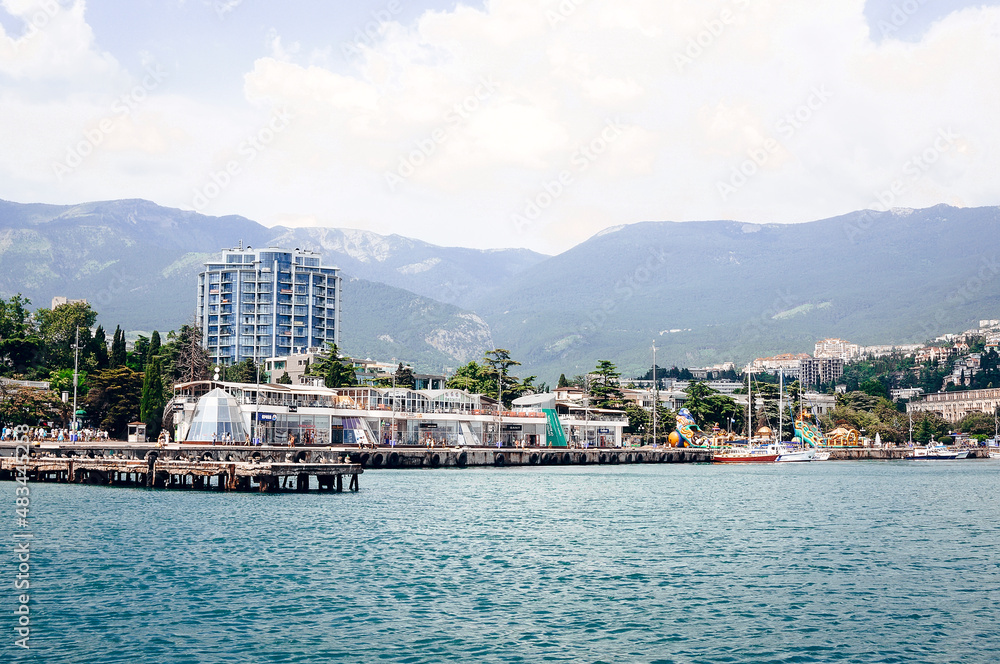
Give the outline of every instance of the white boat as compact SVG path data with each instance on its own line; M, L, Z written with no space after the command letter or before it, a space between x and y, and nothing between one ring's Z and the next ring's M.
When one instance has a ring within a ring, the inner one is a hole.
M780 454L779 446L774 444L762 445L756 445L752 444L744 447L734 446L712 454L712 463L770 463L778 461Z
M994 459L1000 459L1000 447L990 447L988 451L989 458Z
M831 451L823 451L817 450L813 461L826 461L830 459L831 455Z
M807 462L816 460L817 452L814 448L791 448L784 444L780 444L776 446L779 451L777 462Z
M970 450L951 449L940 443L934 443L924 447L914 447L910 457L911 459L926 460L941 460L964 459L968 457Z

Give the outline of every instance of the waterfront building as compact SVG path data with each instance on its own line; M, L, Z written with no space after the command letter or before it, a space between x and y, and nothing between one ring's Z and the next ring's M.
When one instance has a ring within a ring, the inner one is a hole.
M337 268L323 266L320 255L312 251L269 248L256 250L242 246L224 250L220 258L208 261L198 278L197 319L202 331L202 345L216 365L228 365L250 358L259 362L266 358L278 358L311 348L323 348L330 342L339 343L341 279Z
M840 358L806 358L801 361L799 378L802 385L816 385L834 382L842 378L845 361Z
M1000 405L1000 388L947 392L941 392L927 395L924 399L907 403L907 412L933 412L950 421L957 422L970 413L979 412L993 414Z
M213 429L210 422L207 426L205 413L224 412L234 422L233 409L239 410L239 421L230 428L239 433L245 432L262 444L329 445L386 444L436 446L541 446L556 440L582 445L622 446L627 417L621 411L593 408L574 402L558 403L555 394L531 395L530 403L517 401L509 412L499 407L495 399L455 389L421 390L363 387L331 389L322 386L232 383L211 381L176 384L167 412L173 413L174 438L179 441L204 442ZM553 426L557 427L560 435L555 437ZM220 391L229 396L222 400Z

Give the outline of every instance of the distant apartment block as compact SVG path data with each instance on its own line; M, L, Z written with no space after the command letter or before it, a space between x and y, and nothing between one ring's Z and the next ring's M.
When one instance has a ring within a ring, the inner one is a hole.
M814 358L801 359L799 375L800 382L804 385L817 385L825 383L832 383L838 381L843 375L845 360L840 358Z
M924 393L923 388L915 387L913 388L896 388L890 390L890 396L893 401L900 401L904 399L912 399L920 396Z
M87 299L70 299L64 296L54 296L51 301L51 309L55 309L59 306L70 304L87 304Z
M881 345L863 346L859 348L858 354L860 358L878 358L898 354L906 356L914 355L923 346L919 344L900 344L898 345Z
M797 378L799 374L801 361L810 357L808 354L802 353L795 354L791 353L785 353L771 357L755 359L751 366L754 371L772 373L783 371L786 376Z
M925 398L918 401L911 401L907 406L907 412L933 412L952 422L960 420L970 413L979 412L993 414L1000 405L1000 389L996 388L991 389L945 392L930 394Z
M933 362L939 362L947 359L958 352L954 347L938 347L932 346L930 347L922 348L916 353L915 357L916 363Z
M837 338L828 338L815 343L814 357L824 359L840 359L846 362L855 359L859 356L860 348L857 344L853 344L845 340Z
M312 251L269 248L256 250L240 247L223 251L221 259L208 261L198 278L197 317L203 333L202 344L214 363L228 365L251 357L257 361L291 355L312 347L321 348L330 342L339 343L341 288L341 279L337 268L323 266L320 255Z

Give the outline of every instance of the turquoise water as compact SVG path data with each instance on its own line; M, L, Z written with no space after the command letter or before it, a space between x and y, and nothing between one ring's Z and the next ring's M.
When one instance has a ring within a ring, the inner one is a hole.
M361 493L333 495L233 495L36 484L31 493L33 604L32 650L14 649L11 618L6 618L0 661L96 663L131 662L991 662L1000 658L1000 585L997 483L1000 461L960 462L857 462L746 466L683 465L369 472L361 476ZM14 483L3 482L0 497L9 506L0 526L4 542L12 542ZM8 553L0 568L12 580L15 564ZM6 580L5 607L17 601Z

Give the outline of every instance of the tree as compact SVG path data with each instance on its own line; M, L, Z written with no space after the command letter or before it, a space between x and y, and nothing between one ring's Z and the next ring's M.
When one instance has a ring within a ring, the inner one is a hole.
M259 368L252 358L246 358L246 359L224 368L222 374L222 379L229 382L244 383L251 384L257 382Z
M88 329L96 323L97 313L86 303L80 302L61 305L51 309L39 309L35 315L38 322L39 336L45 351L45 365L50 369L57 369L74 366L74 348L77 328Z
M158 331L154 330L151 335L148 352L148 355L150 359L159 355L162 344L161 341L161 337Z
M533 391L533 382L536 376L531 376L523 381L509 372L511 367L520 366L521 363L511 358L508 349L498 348L485 353L483 370L484 380L482 394L495 399L502 397L502 406L509 408L514 400L522 395Z
M140 420L147 424L147 435L153 437L158 436L161 428L164 408L166 401L166 397L162 380L162 368L159 358L154 358L146 368L144 373L140 403Z
M139 418L143 383L143 374L123 366L93 373L90 378L91 385L86 400L87 412L100 428L108 431L112 435L120 439L126 434L128 424Z
M967 434L992 436L995 432L995 421L993 413L977 412L973 412L968 414L956 424L956 431L960 431Z
M180 332L168 332L168 342L160 348L163 359L164 375L172 382L191 382L208 379L211 364L207 352L201 345L202 335L196 325L182 325Z
M289 385L293 383L287 371L286 371L277 379L277 384Z
M310 376L323 376L325 387L332 388L355 386L357 382L353 367L342 361L337 345L331 342L328 347L326 353L320 356L318 360L307 367L305 375Z
M622 393L618 385L618 379L620 375L614 364L607 360L599 360L594 372L590 387L590 392L593 397L597 406L603 408L612 408L620 406L622 401Z
M73 390L73 380L74 372L72 368L66 368L51 372L48 378L50 389L56 396L61 398L62 391L68 392L72 398ZM77 391L79 396L85 396L87 389L86 377L88 372L81 370L77 374Z
M116 330L113 338L109 360L109 365L111 369L122 367L126 365L127 360L126 341L125 343L124 333L119 326L116 326Z
M483 394L487 388L488 377L484 367L480 365L475 361L470 361L469 363L458 368L455 373L447 382L447 387L451 389L461 389L476 394Z
M89 355L93 358L93 369L101 370L109 368L109 360L108 347L105 330L102 325L99 324L92 338Z
M139 335L133 346L133 351L127 354L127 359L126 364L132 368L140 371L144 369L151 359L149 355L149 350L150 342L149 338L143 335Z
M889 399L890 397L889 391L886 386L881 380L875 379L864 381L859 387L859 391L871 396Z
M729 430L731 426L735 428L736 424L731 425L730 420L739 423L744 421L742 410L732 398L722 394L711 388L705 382L697 382L690 385L684 390L688 397L683 404L687 408L702 429L707 430L712 425Z
M48 390L15 384L0 383L0 421L9 426L23 424L31 426L36 426L44 422L57 421L65 425L68 420L68 406L61 401L55 394Z
M564 388L569 387L569 382L566 377L564 373L560 375L557 384L557 388Z
M18 294L6 300L0 297L0 375L24 376L41 364L41 341L38 335L37 328L27 308L31 301Z
M414 373L411 367L399 363L398 367L395 373L395 386L410 389L414 389L415 385L415 380Z

